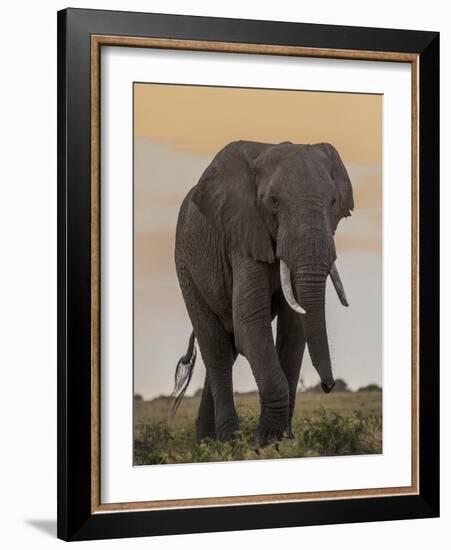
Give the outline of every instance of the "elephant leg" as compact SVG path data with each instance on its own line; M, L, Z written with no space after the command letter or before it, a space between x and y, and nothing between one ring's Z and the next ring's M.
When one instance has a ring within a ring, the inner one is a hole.
M236 353L231 335L227 334L219 324L212 330L213 319L200 324L204 333L199 339L200 350L206 367L210 390L214 406L214 422L216 438L221 441L226 441L232 439L235 432L240 428L234 402L232 379L232 368L236 358ZM211 332L207 333L208 328ZM198 427L200 422L199 416Z
M204 438L216 439L215 420L214 403L209 380L208 373L205 378L205 379L196 425L196 439L198 443Z
M239 427L233 398L232 369L237 355L232 335L227 333L216 315L210 310L193 281L188 271L177 265L179 280L185 302L193 327L207 372L206 379L208 383L204 388L197 423L197 440L212 436L211 423L211 398L214 406L214 427L216 438L220 440L228 440L232 438L234 433Z
M257 438L260 444L264 446L272 441L281 439L288 430L289 404L289 396L288 383L279 361L274 342L271 324L271 302L269 281L264 266L252 262L247 265L243 259L234 274L234 289L233 304L235 337L238 349L248 359L255 378L260 396L261 414L257 432Z
M281 367L287 379L289 390L289 421L288 436L293 439L292 424L292 419L294 411L300 371L306 343L303 330L301 316L290 308L282 296L279 303L277 322L277 332L276 347Z

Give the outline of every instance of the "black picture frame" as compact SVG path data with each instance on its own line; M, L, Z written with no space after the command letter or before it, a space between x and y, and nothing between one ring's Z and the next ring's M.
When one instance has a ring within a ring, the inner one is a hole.
M286 527L308 525L435 517L439 516L439 33L431 32L170 15L77 9L58 11L58 537L65 540L77 540ZM419 65L418 97L419 101L418 137L419 156L419 494L413 495L209 507L92 513L91 502L91 242L90 218L91 214L91 132L90 103L92 35L106 35L274 45L341 50L408 53L418 55Z

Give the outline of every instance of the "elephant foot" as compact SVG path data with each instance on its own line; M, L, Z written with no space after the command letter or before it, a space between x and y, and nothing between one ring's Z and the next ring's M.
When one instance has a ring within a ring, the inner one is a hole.
M203 440L209 439L214 440L216 439L216 431L213 423L204 422L198 419L196 425L196 443L199 444Z
M269 422L261 420L261 421L257 429L256 435L258 443L261 447L264 447L278 441L282 440L285 435L291 433L287 426L285 422L283 423Z
M285 435L288 434L291 429L291 424L289 415L288 402L284 408L283 403L279 403L277 407L273 406L271 407L264 405L262 407L259 423L256 432L256 438L259 445L263 447L275 442L282 440Z
M223 442L233 440L235 436L235 434L239 429L239 423L237 417L234 417L223 421L220 425L216 424L216 432L218 440Z
M196 429L196 443L199 443L203 440L210 439L225 442L234 439L235 434L239 429L239 423L237 418L228 421L216 427L210 423L205 423L198 419Z
M288 423L288 426L286 434L287 439L292 440L293 440L296 438L292 428L292 421L291 416L290 414L290 419Z

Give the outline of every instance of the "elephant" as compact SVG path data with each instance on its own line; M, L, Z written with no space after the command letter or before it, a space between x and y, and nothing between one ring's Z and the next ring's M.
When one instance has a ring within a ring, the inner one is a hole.
M336 265L335 233L339 220L350 215L354 205L351 181L337 150L330 143L295 144L290 141L274 144L241 140L230 143L217 153L181 205L176 228L175 263L178 280L193 329L187 351L179 361L176 369L173 408L175 412L189 384L196 359L196 339L206 367L206 374L196 424L196 441L208 438L224 441L232 439L239 425L234 402L232 367L238 354L243 355L249 363L257 384L261 409L256 435L256 444L263 446L286 437L293 437L292 420L301 366L306 343L324 392L329 393L334 386L325 315L325 297L326 279L330 276L341 303L349 306ZM271 323L277 316L277 335L275 343Z

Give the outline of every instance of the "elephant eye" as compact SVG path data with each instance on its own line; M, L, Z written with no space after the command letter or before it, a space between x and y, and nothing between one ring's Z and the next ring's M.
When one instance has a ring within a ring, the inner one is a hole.
M269 202L270 200L270 203L273 208L277 208L279 204L277 199L273 197L270 197Z
M336 198L333 198L331 202L331 205L332 207L335 206L336 202Z

